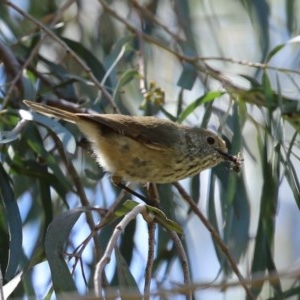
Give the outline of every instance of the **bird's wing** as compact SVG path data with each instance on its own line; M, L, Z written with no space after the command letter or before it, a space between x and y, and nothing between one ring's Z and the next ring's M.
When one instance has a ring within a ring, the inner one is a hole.
M153 117L147 117L129 116L117 114L75 114L80 119L90 120L102 125L101 129L103 134L110 134L112 131L121 135L129 137L141 143L150 148L162 151L167 149L173 147L174 143L178 142L179 134L178 125L172 122ZM102 126L106 126L106 129Z

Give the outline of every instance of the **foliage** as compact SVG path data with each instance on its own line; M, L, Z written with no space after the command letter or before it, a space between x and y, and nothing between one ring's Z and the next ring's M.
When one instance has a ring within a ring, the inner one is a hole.
M284 9L286 24L271 24L272 12L281 10L277 1L211 1L205 5L206 1L104 1L25 1L23 9L10 1L2 0L0 4L1 109L0 114L0 265L5 284L0 290L5 295L49 298L53 295L70 293L93 294L95 289L98 294L118 295L142 298L142 294L165 298L175 294L199 297L210 287L215 295L229 296L234 286L244 298L284 299L299 294L299 272L290 267L295 261L286 254L291 264L283 266L277 254L294 251L297 232L292 230L287 244L277 243L279 205L290 198L299 222L300 194L299 171L299 147L300 113L298 80L300 73L294 66L299 56L298 44L299 20L296 1L287 1ZM22 102L23 98L84 111L109 112L138 115L154 115L191 125L213 128L227 140L230 153L236 154L241 151L245 161L240 175L221 165L185 181L181 184L162 185L147 191L145 187L137 187L139 194L160 198L160 209L127 201L131 196L112 184L91 156L87 143L75 126L29 112ZM212 268L206 271L193 255L193 247L206 248L201 242L209 231L214 252L208 259ZM286 32L290 38L275 43L272 34L273 25L279 33ZM282 68L280 58L288 55L289 59ZM124 231L120 237L115 233L120 227ZM197 273L200 268L203 280L199 281ZM114 249L114 256L106 255ZM174 279L181 284L173 286ZM288 221L287 211L282 211Z

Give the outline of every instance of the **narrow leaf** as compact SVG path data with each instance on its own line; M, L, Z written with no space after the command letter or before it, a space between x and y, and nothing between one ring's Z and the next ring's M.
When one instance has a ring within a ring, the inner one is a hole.
M23 272L20 272L13 278L3 286L3 289L4 299L8 299L8 298L13 292L17 287L21 281L23 274Z
M138 286L133 276L130 271L128 266L124 258L121 253L117 247L115 247L115 251L117 266L117 271L119 284L121 292L121 299L129 299L127 295L127 298L125 295L131 293L129 294L135 295L134 299L143 299L141 296Z
M218 91L212 91L205 94L204 95L197 99L185 108L185 109L180 115L178 119L178 120L180 123L185 119L186 119L188 115L192 113L197 107L206 103L210 102L223 95L225 93Z
M56 134L63 144L65 148L69 153L74 154L76 149L76 142L74 136L63 126L55 119L52 119L48 117L41 115L37 113L23 110L20 110L19 113L22 118L28 120L33 121L40 124L44 126Z
M106 70L100 61L94 56L92 52L91 52L80 43L66 38L63 38L64 42L79 56L84 60L87 65L91 70L96 78L100 81L102 80L106 73ZM110 82L109 78L108 78L105 83L107 86L111 86L111 82Z
M197 73L195 67L193 66L189 63L185 63L183 67L183 70L177 83L177 85L183 89L190 90L191 90L197 78Z
M88 208L83 207L70 210L66 212L54 219L52 223L49 225L45 239L45 250L51 272L54 290L58 293L65 292L76 291L76 286L73 279L71 275L68 267L63 257L64 249L65 246L72 228L80 216L82 212L86 211Z
M113 98L114 99L116 100L117 97L121 91L122 87L123 87L132 80L136 78L142 77L141 76L137 70L133 69L132 70L128 70L122 74L121 78L120 79L117 84L116 88L114 89Z
M0 199L4 208L8 230L9 238L9 250L8 261L5 274L5 279L10 280L15 274L18 267L22 252L20 250L22 247L22 222L18 206L10 183L10 179L3 167L0 163Z

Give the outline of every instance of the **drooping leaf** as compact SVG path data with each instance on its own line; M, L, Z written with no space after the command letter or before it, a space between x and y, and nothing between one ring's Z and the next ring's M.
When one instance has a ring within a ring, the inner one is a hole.
M57 120L49 118L40 114L23 110L20 110L19 112L22 118L28 120L33 121L44 126L50 130L55 133L62 143L67 151L73 155L76 149L76 142L74 136L65 127L60 124Z
M252 274L268 271L274 273L276 271L272 256L272 252L274 233L275 228L274 219L277 209L279 182L279 148L274 150L271 161L268 157L268 146L267 134L265 134L265 138L263 142L259 137L258 142L262 159L263 177L264 179L261 198L259 221L255 242L254 256L252 264ZM263 282L251 287L254 295L258 296L262 290ZM281 290L280 285L280 280L271 283L274 288L274 291Z
M130 271L125 259L124 258L120 251L116 246L115 249L115 253L116 257L117 267L118 280L121 293L121 299L129 299L131 298L125 295L132 294L133 294L135 299L143 299L143 298L140 293L137 283L134 278Z
M22 222L19 210L14 194L11 184L10 179L4 169L1 163L0 166L0 197L1 203L4 209L5 216L9 237L9 247L8 260L4 277L6 280L10 280L15 274L17 270L20 260L21 256L22 240Z
M82 213L83 212L87 211L88 208L84 207L76 208L68 211L55 218L49 226L45 239L45 250L51 272L51 274L54 290L58 293L69 292L76 291L76 286L68 267L64 258L63 258L65 246L71 231L74 225Z
M194 66L189 63L184 63L182 72L179 79L178 80L177 85L183 89L191 90L197 78L197 73Z
M106 69L105 68L100 61L96 58L92 52L91 52L80 43L63 37L63 41L78 55L83 59L94 75L98 80L100 82L101 82L106 73ZM111 86L111 83L108 77L105 83L107 86Z

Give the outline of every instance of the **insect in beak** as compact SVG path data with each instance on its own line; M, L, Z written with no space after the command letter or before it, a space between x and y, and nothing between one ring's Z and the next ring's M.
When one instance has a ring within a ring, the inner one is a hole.
M242 161L244 160L241 156L241 154L239 153L236 155L232 155L216 148L215 149L219 154L223 156L223 157L226 161L230 161L231 163L231 169L235 171L236 172L240 172L241 170L242 165Z

